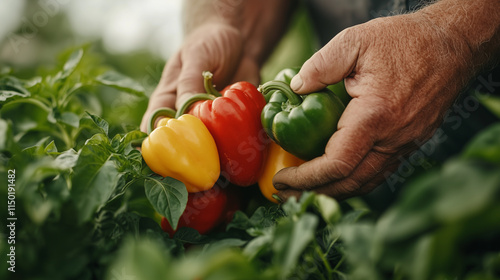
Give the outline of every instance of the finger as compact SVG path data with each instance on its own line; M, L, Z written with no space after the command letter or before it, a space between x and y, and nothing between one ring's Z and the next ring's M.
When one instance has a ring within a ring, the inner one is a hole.
M151 114L157 109L163 107L174 108L176 99L176 97L175 93L167 93L169 92L160 95L157 95L155 99L154 98L155 102L150 105L147 109L143 116L140 127L141 131L146 132L147 132L147 127Z
M208 66L207 60L202 57L202 55L192 54L192 56L183 58L183 62L182 69L178 78L177 95L176 108L179 109L185 101L195 94L205 92L203 84L203 79L202 72L206 70L213 71L209 65Z
M290 85L293 91L300 94L307 93L322 89L328 85L337 83L350 74L353 70L357 62L357 58L359 53L359 45L356 37L352 29L346 29L337 35L329 42L304 63L299 72L291 81Z
M288 182L284 181L277 182L276 189L280 190L289 189L305 190L318 189L324 186L331 186L333 181L338 186L333 190L332 194L354 192L364 184L380 172L387 165L387 160L392 156L372 151L371 150L355 168L352 173L347 176L340 178L334 178L333 180L325 181L319 181L315 184L298 183L293 181ZM300 172L299 167L290 167L279 171L281 172L290 171L291 174ZM324 176L321 173L316 174L314 168L311 175L312 178ZM280 179L275 176L276 181ZM286 177L291 175L285 174Z
M292 189L289 189L281 191L275 194L279 197L279 201L282 202L284 202L288 200L290 197L294 197L298 200L302 196L303 192L303 191Z
M213 36L210 36L205 33L199 33L204 37L197 38L197 42L193 42L194 45L186 47L186 51L182 52L182 71L179 77L177 92L178 99L176 104L179 108L185 100L194 94L204 92L202 71L209 71L213 73L213 82L216 87L220 89L229 83L235 73L237 65L241 58L243 45L241 35L237 29L224 27L224 28L212 26L210 29L199 29L199 32L205 31L210 32L210 30L219 30L219 32L212 32Z
M240 75L249 71L252 71L253 67L247 63L247 61L243 59L243 41L241 33L238 29L226 26L224 28L224 32L219 32L216 37L210 39L215 41L210 43L210 52L209 56L212 60L210 65L217 65L212 69L207 69L213 72L214 76L213 82L215 87L220 90L227 86L232 81L236 82L241 81L245 81L247 77L239 77L241 80L235 80L235 75ZM246 66L242 66L243 62Z
M258 86L260 81L260 70L256 62L248 58L242 58L241 62L232 80L232 84L233 83L241 81L246 81L256 86Z
M178 53L167 62L163 70L162 75L159 82L157 86L151 95L148 103L148 107L146 111L143 116L140 127L141 131L146 132L147 128L147 123L149 122L149 118L152 112L159 108L164 107L174 108L176 99L177 78L179 75L181 64L180 58L180 54Z
M176 92L177 86L177 81L180 74L182 65L181 56L181 52L179 51L173 55L167 62L164 68L162 73L161 78L157 86L157 90L159 88L169 92Z
M343 200L348 198L367 194L382 184L387 178L386 176L396 169L400 163L392 161L392 162L377 173L365 172L364 170L356 171L350 177L316 189L315 192L327 195L339 200Z
M385 181L387 177L392 171L396 170L400 163L392 159L389 163L385 164L385 167L377 171L378 168L369 163L360 165L353 173L352 175L339 181L335 181L329 184L323 185L313 189L314 192L326 195L334 198L338 200L343 200L355 196L363 195L369 193ZM288 188L279 191L277 195L284 201L285 200L292 196L300 197L300 194L305 190L301 189ZM374 161L379 162L378 155L373 156L371 154L367 156L367 162Z
M362 109L366 106L354 106L361 102L357 99L353 99L351 104L347 107L339 122L339 129L333 134L328 143L324 155L307 162L297 167L284 169L277 173L272 180L278 190L280 184L292 187L302 186L304 188L313 188L349 176L375 145L376 137L372 135L377 132L373 123L375 119L369 109Z

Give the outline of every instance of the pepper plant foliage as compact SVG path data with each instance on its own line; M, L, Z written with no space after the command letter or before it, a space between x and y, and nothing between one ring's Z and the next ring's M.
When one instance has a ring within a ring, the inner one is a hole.
M157 212L166 217L175 225L184 210L187 200L187 191L183 184L173 179L154 176L144 163L140 152L134 146L134 142L142 140L146 135L137 129L130 130L115 124L115 134L111 136L109 123L94 113L103 111L99 95L118 93L137 99L146 98L140 84L112 70L92 65L92 57L85 58L85 49L78 49L63 55L65 59L61 66L46 74L26 80L18 78L8 69L2 71L0 78L0 129L1 173L3 178L7 178L8 169L15 173L16 217L21 221L17 226L19 248L17 252L18 270L24 273L31 271L37 275L51 269L61 275L61 279L67 279L65 269L58 269L66 262L84 265L90 256L79 251L87 248L63 243L90 239L98 231L100 224L111 212L114 217L130 217L127 211L139 206L138 212L144 214ZM53 249L55 254L63 263L51 262L54 267L43 265L39 267L37 262ZM44 231L55 232L54 245L45 239ZM56 252L71 247L75 250L69 257ZM68 230L68 237L61 237L61 229ZM5 198L8 190L2 187L1 191ZM6 208L1 215L6 220Z
M103 118L110 105L103 102L105 95L116 94L133 102L146 98L140 84L102 65L85 48L67 52L59 66L52 70L42 70L40 76L22 80L9 69L0 71L0 180L7 181L8 170L15 170L15 215L16 219L15 273L8 271L7 255L11 246L3 237L0 242L0 279L177 279L452 279L500 279L500 122L479 135L465 148L462 154L409 181L398 200L381 214L371 213L358 199L340 203L326 196L306 192L299 200L292 199L281 205L267 204L254 197L248 207L239 211L225 227L208 235L201 235L189 228L182 228L171 238L160 229L157 212L176 224L186 205L187 195L184 185L176 180L152 175L134 144L146 136L134 126L108 121ZM2 182L0 201L7 201L7 189ZM0 211L0 221L8 221L6 207ZM1 230L4 236L9 235L5 226Z

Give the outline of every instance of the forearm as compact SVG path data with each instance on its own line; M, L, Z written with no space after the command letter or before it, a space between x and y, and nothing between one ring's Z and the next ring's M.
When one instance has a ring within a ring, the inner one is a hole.
M428 16L431 21L445 33L450 34L453 44L453 49L463 54L465 62L474 72L495 64L500 61L500 0L442 0L423 9L422 13Z
M296 1L284 0L275 0L271 1L261 0L184 0L183 17L184 33L187 35L199 26L207 24L222 24L231 26L239 30L245 42L244 54L252 59L260 65L264 62L267 57L284 32Z

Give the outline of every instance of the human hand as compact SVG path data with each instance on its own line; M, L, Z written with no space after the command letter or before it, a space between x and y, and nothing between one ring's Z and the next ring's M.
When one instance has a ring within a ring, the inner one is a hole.
M239 30L227 25L217 23L201 25L187 36L181 48L167 63L164 69L159 83L150 98L148 106L141 123L141 130L146 131L147 123L152 112L160 107L179 108L185 100L197 93L204 92L202 72L206 70L214 73L214 84L221 87L236 81L247 81L256 85L259 81L259 70L258 65L255 61L244 54L244 47L243 38Z
M469 67L470 49L456 33L444 31L430 21L424 13L418 13L377 19L345 30L335 37L305 63L297 76L292 79L291 88L301 94L312 92L344 79L346 88L352 99L346 108L338 124L338 128L327 144L324 155L296 167L283 169L275 175L273 182L280 198L285 200L291 196L300 196L303 190L312 190L340 199L367 193L383 182L388 173L396 169L400 162L400 157L406 155L431 136L441 122L445 111L450 107L460 91L472 74Z

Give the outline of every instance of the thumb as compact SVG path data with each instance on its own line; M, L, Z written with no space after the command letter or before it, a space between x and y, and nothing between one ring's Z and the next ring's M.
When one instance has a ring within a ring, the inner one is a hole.
M360 47L359 41L355 35L352 29L345 29L334 37L334 38L305 62L297 75L291 81L290 85L293 91L300 94L308 93L325 88L326 86L339 82L350 74L355 67Z

